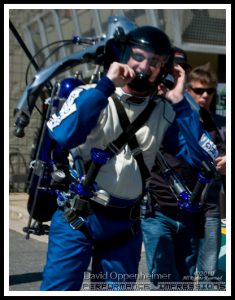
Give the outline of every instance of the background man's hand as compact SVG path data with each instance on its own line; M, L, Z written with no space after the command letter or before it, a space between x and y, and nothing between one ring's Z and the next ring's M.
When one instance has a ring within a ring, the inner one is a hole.
M171 101L172 103L176 103L180 102L183 98L184 93L185 89L185 79L186 81L185 73L184 69L179 65L174 63L172 76L174 77L175 84L173 89L167 91L165 95L167 99Z

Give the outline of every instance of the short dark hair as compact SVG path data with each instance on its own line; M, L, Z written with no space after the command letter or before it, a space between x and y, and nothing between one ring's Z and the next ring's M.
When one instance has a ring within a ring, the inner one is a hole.
M211 66L210 62L207 63L196 67L189 72L187 79L187 86L189 86L190 87L192 82L195 81L199 81L203 84L206 84L210 86L215 88L217 86L218 80L216 75Z

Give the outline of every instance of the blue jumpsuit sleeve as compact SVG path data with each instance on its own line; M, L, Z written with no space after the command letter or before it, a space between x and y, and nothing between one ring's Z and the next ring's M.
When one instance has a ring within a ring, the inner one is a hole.
M101 111L107 106L108 102L108 97L115 91L115 87L112 81L110 81L105 75L100 81L95 88L90 89L81 91L78 97L74 99L72 98L68 101L70 98L66 101L59 112L51 116L51 117L47 123L47 126L49 130L50 137L56 141L59 145L66 149L70 149L75 147L85 142L87 137L91 131L97 124Z
M200 117L198 112L191 109L185 97L182 101L176 104L173 104L173 107L176 113L176 116L174 121L168 129L164 138L163 142L164 150L174 155L179 158L183 159L191 165L191 166L200 168L202 160L212 160L211 156L210 156L206 150L202 148L199 144L202 137L209 142L210 138L208 133L204 130L200 121Z

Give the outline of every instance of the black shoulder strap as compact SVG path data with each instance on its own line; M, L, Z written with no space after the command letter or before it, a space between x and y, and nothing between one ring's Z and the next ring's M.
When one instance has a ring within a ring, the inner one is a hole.
M137 131L141 128L149 117L153 110L156 104L154 101L150 101L147 106L137 118L131 123L130 123L125 111L122 105L115 94L113 94L112 97L116 106L121 126L122 126L123 131L116 140L109 144L107 148L105 148L109 151L107 152L115 152L113 154L116 155L132 136L134 136ZM120 114L121 109L123 112L121 116ZM123 121L124 118L128 120ZM112 153L110 153L111 157Z
M145 187L145 182L150 176L149 171L145 164L144 160L143 155L139 146L135 133L147 120L152 112L156 104L154 101L150 101L144 111L131 123L130 122L128 117L123 106L120 101L115 94L111 96L116 107L119 118L120 123L123 130L123 133L113 142L109 145L109 149L117 153L117 149L121 149L127 142L132 152L132 154L136 160L139 166L142 178L143 187Z
M140 150L138 142L136 138L135 133L146 121L149 117L153 110L156 104L154 101L150 101L142 113L135 119L133 123L130 122L126 114L125 110L115 94L112 95L117 111L119 118L120 123L123 131L116 140L109 144L104 151L108 153L110 158L119 153L123 146L127 143L132 151L132 154L136 160L140 169L142 179L143 193L144 191L146 181L150 176L148 169L145 164L141 150ZM101 166L100 164L96 164L92 161L89 165L87 173L87 183L89 180L89 185L91 184L90 181L94 181L98 173Z

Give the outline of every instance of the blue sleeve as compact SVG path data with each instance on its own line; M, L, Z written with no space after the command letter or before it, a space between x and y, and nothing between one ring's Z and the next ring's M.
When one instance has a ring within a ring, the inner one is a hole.
M198 112L191 109L185 98L179 103L173 105L176 115L175 120L168 129L164 138L163 145L165 151L185 160L187 162L192 166L196 167L200 167L202 160L211 160L210 156L199 144L202 136L209 139L209 135L204 130L200 121L200 117Z
M98 119L102 110L107 106L108 102L108 97L115 91L115 87L113 83L105 75L100 81L95 88L93 88L80 92L79 96L74 99L69 97L59 112L59 113L52 115L50 119L47 124L51 138L64 148L69 149L73 148L85 142L87 137L93 128L97 125Z

